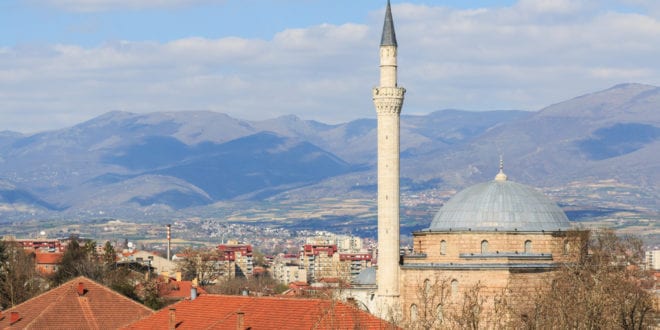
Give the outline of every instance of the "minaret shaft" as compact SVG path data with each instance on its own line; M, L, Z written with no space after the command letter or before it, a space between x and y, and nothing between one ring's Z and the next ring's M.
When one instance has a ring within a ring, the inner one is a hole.
M380 69L381 73L380 80L380 87L396 87L397 83L397 46L381 46L380 53Z
M377 113L378 147L378 265L377 277L378 296L383 304L383 308L394 309L399 295L399 236L400 230L399 219L400 197L399 193L400 175L399 163L400 143L400 114L404 99L405 89L397 87L397 46L389 2L388 3L380 49L380 86L373 89L373 98Z

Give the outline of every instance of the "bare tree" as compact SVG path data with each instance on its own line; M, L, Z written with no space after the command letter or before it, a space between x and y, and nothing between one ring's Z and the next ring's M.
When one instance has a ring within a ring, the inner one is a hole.
M643 253L641 240L634 237L618 237L609 229L590 233L583 231L582 255L576 262L564 264L551 279L547 289L542 291L538 298L527 306L518 306L518 315L527 328L542 329L566 328L579 329L609 329L613 328L632 329L644 329L654 326L656 312L652 292L652 279L649 273L643 269Z
M466 288L461 295L457 295L452 288L452 282L449 278L438 277L416 282L421 284L415 290L415 301L409 306L405 306L407 317L405 322L399 324L404 328L409 329L479 329L482 322L487 319L486 310L487 297L482 293L484 286L479 282Z
M484 287L479 281L473 286L469 287L464 293L461 308L456 311L453 316L453 321L459 325L461 329L479 329L482 320L488 319L484 314L484 306L487 299L481 292Z
M422 283L415 291L416 298L414 303L410 306L406 306L409 310L408 321L402 326L412 329L436 329L442 326L447 326L448 322L447 318L451 303L450 299L451 295L450 280L446 278L437 278L418 280L417 283Z
M8 241L0 241L0 306L5 308L12 307L40 293L43 289L43 280L35 268L35 257L34 253L28 253L16 242L10 240Z
M187 248L181 253L184 257L184 259L178 262L177 268L182 274L183 279L190 280L197 278L200 285L207 285L215 282L222 277L226 275L227 272L231 271L223 260L221 260L220 256L216 249L197 249Z

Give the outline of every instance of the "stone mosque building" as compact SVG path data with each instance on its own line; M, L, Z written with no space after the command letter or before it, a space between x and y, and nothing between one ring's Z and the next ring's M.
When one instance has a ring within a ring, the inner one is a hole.
M563 262L573 259L577 255L567 234L571 226L564 212L555 204L534 188L508 180L501 161L499 171L492 181L474 185L456 194L437 212L429 228L413 233L413 253L400 256L399 243L399 123L405 90L397 85L397 43L390 4L388 0L380 47L380 85L373 89L373 98L377 113L378 151L378 268L368 268L358 275L346 295L371 312L385 319L414 321L421 316L422 311L432 310L434 317L442 318L445 309L456 308L465 297L466 290L480 286L480 294L490 299L512 287L534 290Z

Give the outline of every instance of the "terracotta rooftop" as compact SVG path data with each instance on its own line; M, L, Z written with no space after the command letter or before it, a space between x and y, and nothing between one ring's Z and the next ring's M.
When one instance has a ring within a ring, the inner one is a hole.
M36 263L41 264L58 264L62 261L63 253L54 252L52 253L43 253L39 252L35 254L35 257Z
M175 329L179 330L192 329L249 329L253 330L266 329L399 329L394 326L366 312L340 302L316 299L302 299L271 297L257 297L214 295L203 295L194 300L185 300L169 306L148 317L129 325L124 329Z
M189 298L191 294L191 290L193 286L193 281L182 281L170 280L166 283L159 283L159 296L164 298L173 299L180 299ZM196 288L198 295L207 294L207 293L202 287L198 286Z
M57 287L12 308L2 311L0 322L0 329L116 329L153 314L150 309L104 286L84 277L78 277Z

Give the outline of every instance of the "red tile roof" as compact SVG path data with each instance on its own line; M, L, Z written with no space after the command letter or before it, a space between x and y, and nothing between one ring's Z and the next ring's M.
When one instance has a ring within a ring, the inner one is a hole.
M159 296L164 298L173 299L178 299L189 298L191 294L191 289L193 285L192 281L180 281L172 280L165 283L159 283ZM197 295L208 293L201 287L197 286Z
M171 313L174 313L174 324L177 330L194 329L237 329L238 319L238 312L243 313L243 328L252 330L269 329L399 329L394 326L368 313L343 303L329 300L284 298L276 297L257 297L214 295L203 295L192 301L185 300L165 308L146 318L129 325L124 329L168 329Z
M39 252L35 254L35 259L37 264L58 264L60 263L63 256L63 253L43 253Z
M104 286L84 277L78 277L60 286L7 310L2 311L2 315L9 316L13 312L17 312L20 320L10 326L10 317L0 318L0 329L14 328L19 329L116 329L153 314L150 309Z

